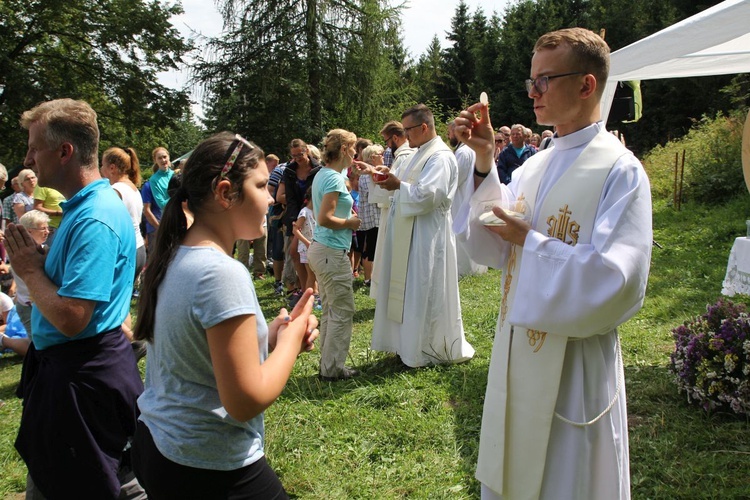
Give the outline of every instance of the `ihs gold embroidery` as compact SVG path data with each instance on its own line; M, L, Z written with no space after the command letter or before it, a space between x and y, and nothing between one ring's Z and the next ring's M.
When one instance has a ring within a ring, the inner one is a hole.
M567 203L559 210L560 214L558 218L552 215L547 218L548 230L548 235L558 239L567 244L571 245L575 245L578 241L580 226L577 222L569 220L572 213L568 208Z

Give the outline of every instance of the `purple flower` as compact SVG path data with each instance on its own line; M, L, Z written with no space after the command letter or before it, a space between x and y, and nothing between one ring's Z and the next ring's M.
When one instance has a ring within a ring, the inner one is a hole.
M670 357L669 369L673 374L679 392L685 392L689 401L698 405L706 411L721 409L750 416L750 321L744 304L735 304L722 298L712 305L708 305L704 314L684 323L672 330L675 348Z

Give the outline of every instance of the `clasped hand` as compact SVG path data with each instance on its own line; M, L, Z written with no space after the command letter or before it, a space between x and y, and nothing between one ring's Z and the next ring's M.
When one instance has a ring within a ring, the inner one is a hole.
M34 240L25 227L15 224L9 224L3 237L5 246L7 251L14 271L22 280L26 280L34 272L39 271L43 271L46 254L46 250Z
M290 316L286 308L282 308L276 318L268 325L269 333L268 340L269 346L269 350L273 351L280 335L283 335L287 328L301 324L305 330L300 348L300 352L310 351L314 349L314 341L319 337L318 323L318 319L312 312L314 299L312 288L307 288L293 309Z

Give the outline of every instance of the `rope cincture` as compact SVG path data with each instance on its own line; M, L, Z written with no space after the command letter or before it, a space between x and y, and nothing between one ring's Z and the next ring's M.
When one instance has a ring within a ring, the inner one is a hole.
M619 333L616 337L617 359L623 372L618 372L616 392L613 398L607 407L597 416L593 419L587 422L576 422L568 419L556 412L554 412L555 417L570 425L581 428L593 425L606 415L612 409L620 394L623 383L624 373L624 367L622 359L621 347L619 337Z

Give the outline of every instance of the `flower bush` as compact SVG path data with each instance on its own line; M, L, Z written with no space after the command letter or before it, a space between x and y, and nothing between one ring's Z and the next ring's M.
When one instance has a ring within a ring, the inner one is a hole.
M672 354L669 369L675 375L678 391L686 394L689 402L700 405L706 411L724 410L750 417L750 319L743 304L736 304L724 299L719 299L716 304L707 306L707 312L672 330L675 341L675 350Z

